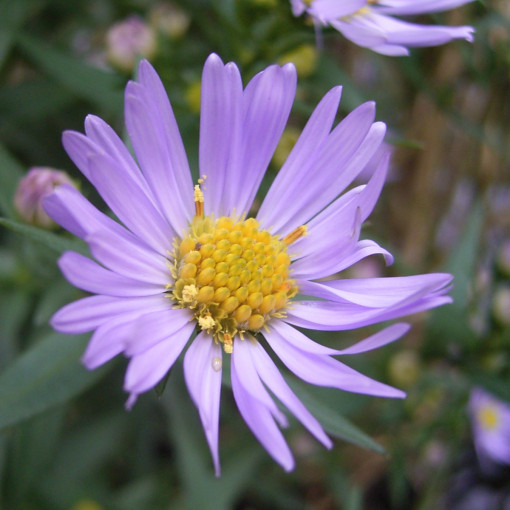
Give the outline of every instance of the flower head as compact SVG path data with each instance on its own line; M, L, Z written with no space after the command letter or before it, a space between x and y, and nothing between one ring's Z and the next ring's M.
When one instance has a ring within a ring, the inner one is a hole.
M43 209L43 201L44 197L52 193L56 186L64 184L73 186L73 182L66 172L46 167L32 167L29 171L20 181L15 194L14 201L15 209L24 221L30 224L44 228L50 229L56 227L56 225Z
M486 465L488 461L510 465L510 405L497 399L489 393L480 388L474 388L471 393L469 404L475 447L482 467Z
M472 42L474 29L469 26L452 27L438 26L427 26L406 22L393 17L395 15L415 15L443 11L472 1L474 0L341 0L291 0L293 13L298 16L305 12L314 20L317 25L328 25L336 29L348 39L360 46L369 48L379 53L392 56L401 56L409 54L408 47L419 47L440 45L455 39L463 39Z
M391 263L391 255L372 240L359 240L361 226L374 206L383 185L389 158L384 155L368 184L355 187L340 196L378 149L385 135L385 124L374 122L375 104L364 103L333 128L342 89L334 88L320 101L254 218L248 216L256 194L289 115L296 88L296 73L293 64L267 67L243 87L238 67L212 54L203 70L199 155L200 177L194 186L175 118L161 81L148 62L141 61L137 81L127 84L125 99L126 124L137 162L109 126L95 116L86 117L84 134L66 131L62 142L81 172L91 181L120 222L100 212L73 188L62 187L46 200L46 210L61 225L86 241L96 262L75 252L64 253L58 264L66 277L75 286L95 294L63 307L52 319L53 327L64 333L94 332L82 361L91 370L123 352L130 359L123 387L129 394L128 407L163 378L197 331L184 356L184 375L190 395L199 411L216 469L219 473L218 430L222 365L230 362L233 394L243 419L273 458L289 471L293 466L293 458L279 428L288 422L268 391L275 395L319 441L329 448L332 444L322 428L293 393L265 348L262 338L289 369L308 383L373 395L402 398L403 392L368 378L332 357L361 353L392 342L407 332L407 324L394 324L351 347L338 350L319 345L297 329L349 330L435 307L451 301L446 295L451 275L435 274L408 277L345 279L335 275L368 255L381 254Z

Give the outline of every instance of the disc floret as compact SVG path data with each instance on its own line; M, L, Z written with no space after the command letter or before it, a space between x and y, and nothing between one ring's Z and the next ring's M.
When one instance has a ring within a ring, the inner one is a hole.
M246 332L256 333L263 329L272 317L285 318L285 311L290 299L299 292L295 282L289 275L291 259L287 251L289 237L281 239L261 227L255 218L237 220L224 216L215 220L211 217L196 215L186 235L175 241L174 260L172 271L175 281L170 291L178 307L192 310L199 327L213 336L215 341L223 343L224 351L230 354L236 336L242 338Z

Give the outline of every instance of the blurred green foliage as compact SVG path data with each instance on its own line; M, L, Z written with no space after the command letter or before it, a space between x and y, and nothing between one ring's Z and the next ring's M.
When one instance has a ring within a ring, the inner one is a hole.
M158 2L149 0L91 0L83 3L63 0L0 0L0 286L0 508L7 510L274 509L412 510L490 508L467 506L465 495L478 486L510 504L508 472L496 480L479 475L465 407L471 387L479 385L510 402L510 320L503 321L492 312L494 289L508 282L510 274L496 263L503 243L510 240L510 128L510 11L506 0L474 3L450 13L424 17L426 23L471 24L477 28L476 43L455 42L444 47L414 50L409 58L391 59L357 48L332 31L323 31L323 48L316 54L314 27L292 16L287 0L175 0L189 22L180 35L159 26L157 53L152 60L170 94L193 170L197 169L198 120L195 89L206 57L213 51L238 64L246 80L270 63L286 61L288 55L307 55L301 75L290 125L300 129L322 95L334 85L344 85L340 116L369 98L378 101L378 119L387 122L394 155L389 182L367 228L367 236L378 239L396 255L395 267L383 269L378 262L359 268L391 275L446 270L455 274L454 304L413 320L415 327L402 342L351 360L357 369L409 391L403 403L304 386L288 380L336 441L333 450L325 451L293 422L286 435L297 458L297 469L288 475L272 462L249 432L236 410L228 386L222 389L220 445L223 475L216 480L197 414L184 389L180 367L174 368L161 398L153 392L143 396L129 414L123 407L122 379L126 361L119 360L89 374L78 362L88 339L52 333L47 321L60 306L82 295L60 276L55 260L65 249L83 250L82 245L63 232L48 232L21 223L13 208L13 196L20 178L33 164L62 168L80 181L84 195L102 207L94 190L80 177L60 145L63 129L82 130L84 115L94 112L122 133L122 95L129 76L110 67L105 57L106 32L114 23L134 14L149 21ZM360 332L315 335L321 341L347 345L360 337ZM273 164L261 190L265 193L278 168ZM469 482L460 475L471 468Z

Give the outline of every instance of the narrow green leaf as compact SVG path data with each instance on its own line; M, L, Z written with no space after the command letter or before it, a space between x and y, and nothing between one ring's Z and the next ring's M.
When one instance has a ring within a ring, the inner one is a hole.
M23 25L28 16L33 14L38 5L42 3L31 0L0 0L0 68L1 68L13 44L16 34Z
M305 389L305 385L296 380L286 380L301 401L323 426L326 432L333 436L365 448L384 454L385 452L384 448L348 420L337 411L324 402L318 399L316 395L311 395L309 389Z
M470 286L473 281L476 260L479 254L480 244L481 229L483 218L483 210L481 204L476 204L473 209L468 219L465 230L456 248L446 266L446 270L454 275L454 287L451 293L455 308L466 310L468 304L470 293Z
M76 101L76 97L66 89L56 84L54 80L42 76L31 80L13 84L0 88L0 110L3 118L6 123L17 122L21 127L32 121L40 122L44 119L51 117L68 105Z
M13 201L15 192L18 184L24 173L24 169L21 164L17 162L0 143L0 209L9 216L14 216L14 210Z
M104 375L105 369L87 371L79 362L87 341L87 335L71 336L66 336L55 333L51 333L39 341L31 348L20 356L5 370L0 375L0 428L8 427L69 400L83 391Z
M475 342L477 338L467 322L469 301L472 294L471 284L474 280L475 264L479 253L481 230L483 219L483 209L481 204L476 204L466 222L466 227L450 258L443 269L454 276L453 288L450 294L453 299L453 304L438 308L431 313L428 323L428 335L431 341L427 347L431 349L442 349L446 346L444 339L448 338L452 341Z
M33 487L34 483L38 481L42 470L46 469L56 450L65 414L65 407L60 407L40 414L24 422L17 427L12 435L9 469L9 481L7 490L9 494L9 500L14 507L25 507L24 500Z
M88 252L85 244L77 239L69 239L49 231L15 221L0 217L0 225L2 225L37 242L41 243L53 250L59 253L62 253L70 250L79 252L86 255Z
M117 75L98 68L93 67L58 50L48 46L41 41L26 35L18 36L18 45L39 68L58 83L66 88L76 95L91 102L98 107L108 112L115 114L119 113L122 109L123 96L122 91L122 85Z

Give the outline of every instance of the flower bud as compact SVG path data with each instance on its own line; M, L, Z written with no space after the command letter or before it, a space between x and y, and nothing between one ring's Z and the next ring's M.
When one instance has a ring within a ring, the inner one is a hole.
M106 53L107 59L112 66L124 72L131 72L139 58L143 57L149 59L155 56L157 49L157 45L156 36L152 28L143 20L136 16L132 16L115 24L108 31L106 37Z
M20 181L14 197L14 205L17 212L25 222L37 226L48 229L56 227L56 225L43 209L43 198L51 193L55 187L64 184L74 185L71 179L65 172L45 167L33 167L29 171Z

